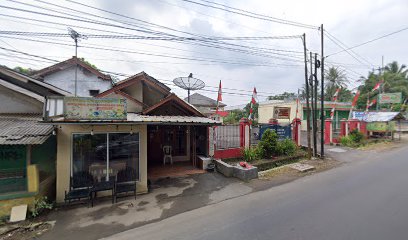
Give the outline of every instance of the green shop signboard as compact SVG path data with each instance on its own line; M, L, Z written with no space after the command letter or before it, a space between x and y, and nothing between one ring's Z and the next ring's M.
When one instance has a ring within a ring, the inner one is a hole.
M75 97L64 97L64 115L65 119L72 120L126 120L127 118L126 99L104 98L97 98Z
M389 122L373 122L367 123L367 131L374 132L384 132L395 131L396 127L396 126L395 122L391 121Z
M384 93L379 95L379 100L380 104L400 103L401 103L402 99L402 93L400 92L398 93Z

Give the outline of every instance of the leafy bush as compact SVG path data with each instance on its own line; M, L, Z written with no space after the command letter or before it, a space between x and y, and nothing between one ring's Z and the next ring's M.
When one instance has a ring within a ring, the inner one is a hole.
M277 154L280 155L285 155L290 156L296 153L297 147L297 145L290 139L285 139L283 140L278 142L277 147Z
M31 215L32 217L36 217L42 213L44 209L51 209L53 208L53 204L47 202L47 197L43 197L35 199L33 207L31 210Z
M356 129L354 129L354 130L350 132L350 137L353 142L359 144L363 142L364 138L364 134L359 131Z
M270 158L277 153L278 137L277 133L276 132L269 129L267 129L263 134L258 146L262 155L262 157L269 158Z
M260 158L261 157L260 152L258 147L251 147L247 148L242 148L242 153L243 157L246 162L251 162Z
M340 138L340 141L341 145L351 147L355 146L355 145L353 141L350 136L344 136Z
M340 143L344 146L353 147L357 147L363 144L364 144L364 134L355 129L356 130L351 131L349 135L340 138Z

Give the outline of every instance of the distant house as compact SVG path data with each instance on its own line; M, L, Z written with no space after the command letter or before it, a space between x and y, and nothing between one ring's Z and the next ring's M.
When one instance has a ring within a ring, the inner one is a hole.
M0 67L0 178L0 217L10 214L11 207L25 203L32 204L34 199L37 195L52 195L55 183L56 137L52 134L54 130L53 125L41 124L38 122L42 120L45 97L52 96L70 96L71 94L58 88L33 78L26 76L5 67Z
M110 75L104 74L97 69L80 59L73 56L72 58L67 60L45 68L35 72L32 77L74 94L75 92L75 73L77 67L77 96L84 97L92 97L111 88L112 82Z
M217 101L208 97L205 96L198 93L195 93L190 96L190 104L191 104L195 107L202 113L206 116L212 119L222 121L223 117L227 116L228 113L224 111L224 107L228 106L220 101L219 106L219 114L215 114L216 112L217 105ZM183 100L188 101L188 97Z
M204 169L209 160L208 156L214 153L214 144L209 144L210 126L220 125L220 122L207 118L195 107L170 92L170 88L143 71L117 83L110 89L100 93L94 98L67 98L63 99L65 106L71 99L69 114L53 116L53 113L61 113L60 105L51 103L59 100L50 98L45 113L50 115L44 115L45 122L53 124L58 130L57 135L58 141L56 195L57 202L64 202L64 192L70 189L70 182L84 174L90 175L95 184L107 181L117 176L119 172L128 170L134 172L134 177L137 182L137 192L142 193L148 191L148 181L173 174L181 174L185 171L194 171L198 168ZM174 165L170 163L169 158L164 164L165 149L170 149L165 155L171 155Z
M277 119L279 123L288 124L292 122L295 117L302 119L302 130L306 130L307 109L305 101L301 101L298 105L296 100L270 100L268 101L260 103L258 109L258 123L268 123L271 118ZM339 121L344 118L348 118L350 112L351 106L351 102L338 102L336 103L328 101L324 101L324 116L329 117L334 104L335 104L335 111L333 120L333 125L335 129L341 128L340 127ZM318 116L320 116L320 102L318 108ZM296 108L298 112L296 117ZM317 125L320 127L320 124Z

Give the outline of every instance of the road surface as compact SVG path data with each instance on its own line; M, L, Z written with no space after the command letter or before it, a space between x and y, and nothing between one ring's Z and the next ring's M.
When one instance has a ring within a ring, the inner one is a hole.
M343 166L321 173L302 178L293 182L269 189L201 208L171 217L164 220L120 233L106 239L124 240L131 239L145 240L174 239L232 239L236 240L245 239L272 239L276 240L285 239L289 240L302 239L318 240L355 239L379 240L390 239L408 239L408 146L401 148L368 154L366 159L356 160Z

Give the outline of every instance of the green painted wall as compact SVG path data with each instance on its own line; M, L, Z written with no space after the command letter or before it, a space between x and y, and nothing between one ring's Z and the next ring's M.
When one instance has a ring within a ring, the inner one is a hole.
M31 162L31 164L37 164L40 174L40 180L43 180L45 176L46 177L51 175L55 175L57 147L56 136L50 136L45 143L44 143L40 145L32 145Z
M8 193L13 192L25 191L27 187L26 180L26 151L27 147L24 145L0 145L0 194Z

